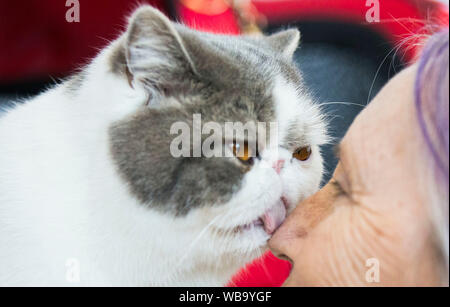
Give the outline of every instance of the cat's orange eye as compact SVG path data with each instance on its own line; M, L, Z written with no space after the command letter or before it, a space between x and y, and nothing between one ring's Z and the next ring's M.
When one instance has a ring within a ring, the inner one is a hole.
M234 156L235 156L242 162L247 163L251 163L253 159L253 152L251 148L249 146L247 142L239 143L235 141L232 145L232 149Z
M309 146L305 146L307 147L302 147L295 150L293 154L293 157L297 159L297 160L304 161L308 160L311 154L311 147Z

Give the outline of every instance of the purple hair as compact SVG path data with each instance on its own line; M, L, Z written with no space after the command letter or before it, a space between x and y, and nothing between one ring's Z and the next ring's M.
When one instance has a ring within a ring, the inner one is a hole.
M416 111L421 131L422 131L424 141L430 154L434 173L434 179L430 184L435 187L430 193L430 208L431 217L434 223L436 234L440 240L440 248L444 257L446 269L443 274L447 285L449 278L448 272L449 264L449 153L449 29L432 36L427 43L419 61L414 91Z
M444 180L447 186L449 181L449 32L448 29L432 36L427 43L419 61L419 65L415 85L415 102L419 123L426 143L430 152L439 176Z

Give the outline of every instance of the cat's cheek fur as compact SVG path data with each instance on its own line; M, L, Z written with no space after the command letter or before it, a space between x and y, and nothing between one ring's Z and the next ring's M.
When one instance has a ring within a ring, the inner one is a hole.
M318 146L313 146L311 156L308 161L299 161L294 158L289 159L293 167L286 167L282 170L281 175L283 190L283 196L287 199L289 206L288 214L293 210L298 203L315 193L319 188L323 172L323 163L319 148Z

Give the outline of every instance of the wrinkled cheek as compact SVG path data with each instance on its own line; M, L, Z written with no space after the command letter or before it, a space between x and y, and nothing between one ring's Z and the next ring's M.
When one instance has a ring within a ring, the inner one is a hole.
M318 192L311 196L304 202L299 204L293 214L296 214L292 217L295 218L296 227L303 231L296 231L300 233L307 232L313 230L315 226L333 213L334 205L334 195L332 189L331 190L328 185L322 189Z

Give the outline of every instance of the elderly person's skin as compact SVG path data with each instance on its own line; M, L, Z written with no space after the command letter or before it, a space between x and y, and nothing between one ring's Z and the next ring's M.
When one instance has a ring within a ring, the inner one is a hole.
M369 285L384 286L403 285L408 286L441 285L439 254L433 240L433 230L428 211L427 187L423 186L424 175L429 164L423 162L427 156L414 105L413 89L417 66L407 68L391 80L365 110L357 117L339 146L339 163L332 179L324 188L297 207L275 234L269 243L275 255L289 259L293 264L292 272L286 282L285 286L340 286L351 285L358 286ZM376 275L371 274L375 268L371 258L379 260L379 282L373 282Z

